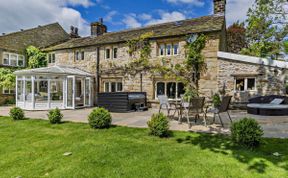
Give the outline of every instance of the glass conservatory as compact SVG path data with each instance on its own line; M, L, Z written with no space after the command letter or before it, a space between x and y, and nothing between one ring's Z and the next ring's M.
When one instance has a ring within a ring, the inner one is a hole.
M25 70L20 70L15 72L16 78L16 106L26 110L47 110L55 108L64 109L72 109L93 106L92 102L93 100L92 96L93 86L93 75L74 67L60 66L53 66L51 67L39 68L35 69Z

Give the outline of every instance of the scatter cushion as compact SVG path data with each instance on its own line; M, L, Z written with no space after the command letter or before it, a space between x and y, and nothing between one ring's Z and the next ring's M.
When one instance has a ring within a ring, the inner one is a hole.
M272 104L278 105L282 103L284 99L276 98L274 99L269 103Z

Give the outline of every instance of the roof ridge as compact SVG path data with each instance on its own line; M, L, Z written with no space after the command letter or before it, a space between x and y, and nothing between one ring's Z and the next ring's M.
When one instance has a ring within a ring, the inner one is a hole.
M148 25L146 26L134 28L126 29L118 31L105 33L103 34L106 35L117 33L120 33L134 31L148 28L155 27L163 25L172 24L178 22L183 22L193 20L195 20L207 17L220 17L225 15L223 14L224 15L218 14L214 14L210 15L202 16L194 18L190 18L182 20L173 21L161 23ZM88 37L92 37L93 38L92 36L88 36ZM85 38L84 36L83 38Z
M0 36L0 38L3 37L4 37L17 34L17 33L21 33L34 30L44 28L48 26L54 25L58 25L59 26L67 33L58 22L54 22L52 23L51 23L43 25L39 25L36 27L29 28L22 31L17 31L8 33L6 34L5 32L5 35Z

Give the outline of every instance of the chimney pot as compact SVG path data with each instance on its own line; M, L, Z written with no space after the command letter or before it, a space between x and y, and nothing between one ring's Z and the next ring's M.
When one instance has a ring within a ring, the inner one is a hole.
M226 7L226 0L213 0L214 4L214 14L221 14L225 15Z
M107 32L107 26L103 24L103 18L100 18L98 22L92 22L91 25L91 36L98 36L102 35Z

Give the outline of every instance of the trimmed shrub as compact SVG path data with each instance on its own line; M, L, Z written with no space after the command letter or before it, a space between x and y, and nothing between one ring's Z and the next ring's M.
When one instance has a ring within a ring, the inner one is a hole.
M10 117L14 120L24 120L25 117L24 112L21 108L17 107L12 107L14 108L11 108L9 113Z
M244 146L251 148L257 147L260 144L262 135L263 135L263 131L259 124L257 123L255 119L249 118L244 118L239 121L233 123L231 127L231 134L233 142L241 145Z
M150 131L149 134L152 135L160 137L168 137L170 135L169 128L169 122L167 116L166 116L162 113L158 113L160 114L153 114L151 118L147 123L148 126Z
M48 116L47 114L49 120L51 124L57 124L61 123L62 117L63 119L63 115L60 110L61 109L55 108L57 109L53 109L48 112Z
M111 115L109 111L103 108L96 108L89 114L88 118L89 124L92 128L97 129L109 128L111 125L112 119Z

